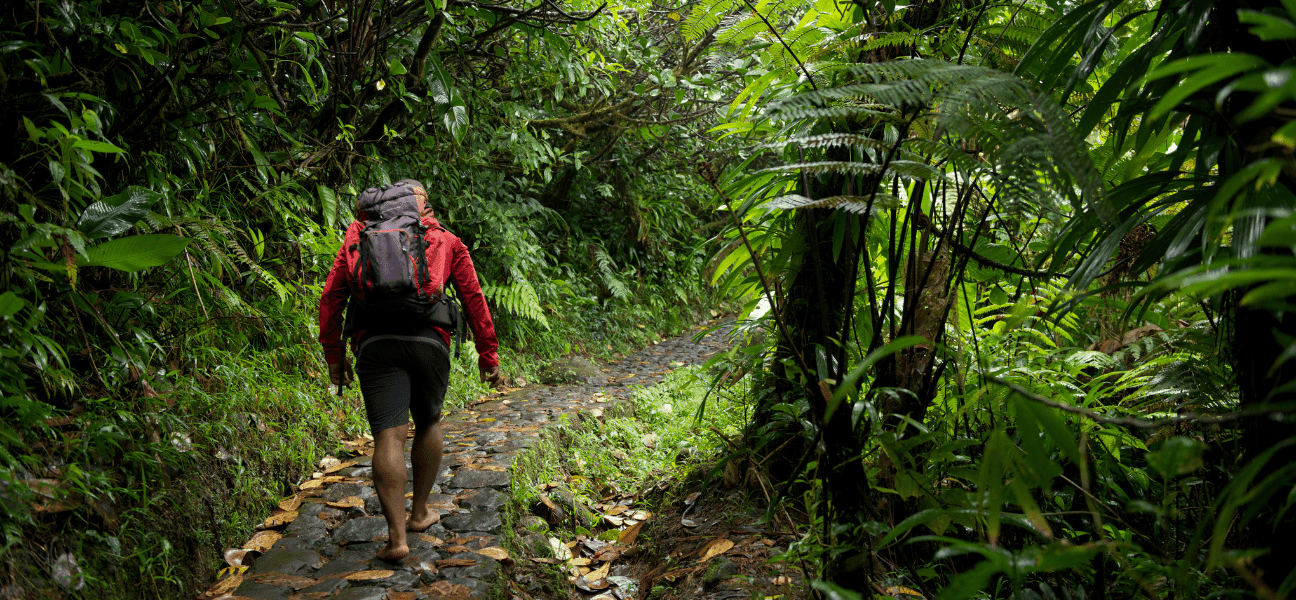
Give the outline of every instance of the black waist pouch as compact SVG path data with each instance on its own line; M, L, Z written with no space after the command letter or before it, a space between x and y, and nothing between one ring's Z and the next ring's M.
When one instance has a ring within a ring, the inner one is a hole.
M455 298L444 293L434 299L428 312L427 323L432 326L440 328L454 336L455 340L455 357L459 358L460 350L464 337L464 325L459 305Z

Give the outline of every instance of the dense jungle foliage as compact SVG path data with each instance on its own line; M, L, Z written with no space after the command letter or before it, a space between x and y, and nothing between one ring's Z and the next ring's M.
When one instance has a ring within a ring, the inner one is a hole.
M741 343L715 362L714 386L744 393L753 405L743 448L725 459L757 470L775 493L767 518L801 534L782 560L801 566L825 598L872 597L900 584L931 598L1287 598L1296 588L1296 555L1284 546L1296 533L1296 406L1296 197L1296 2L1158 2L738 0L621 3L436 0L126 2L29 0L0 8L0 109L12 142L0 147L2 293L0 297L0 499L8 596L190 596L219 564L218 551L342 435L361 432L355 401L325 391L313 331L314 302L358 189L410 176L427 184L440 218L470 246L506 347L504 369L527 376L531 357L610 350L651 336L637 325L679 326L695 308L735 300ZM467 356L456 364L456 399L479 394Z

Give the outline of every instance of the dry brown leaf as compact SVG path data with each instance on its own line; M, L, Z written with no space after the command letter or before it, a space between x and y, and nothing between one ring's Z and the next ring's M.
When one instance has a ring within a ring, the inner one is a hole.
M553 558L533 557L529 559L533 562L552 565L561 563L563 561Z
M607 514L615 516L620 515L628 510L628 507L624 505L616 505L607 510Z
M336 501L327 503L328 506L338 508L357 508L365 506L365 502L356 496L348 496Z
M276 513L267 518L262 524L263 528L274 528L283 526L289 524L297 518L298 512L295 510Z
M430 543L437 547L442 546L445 542L441 539L437 537L427 534L423 534L419 536L421 539Z
M572 564L579 567L584 567L590 565L593 561L588 558L575 558L572 560Z
M592 571L593 570L587 567L579 567L578 569L578 573L583 577Z
M386 598L386 600L416 600L420 597L418 593L413 591L402 592L388 591Z
M445 580L432 583L421 590L432 598L445 597L463 597L470 596L471 593L466 586L459 584L455 584Z
M453 510L457 508L454 502L444 501L442 502L430 502L426 505L430 508L441 510Z
M477 553L494 559L500 561L504 561L510 558L508 551L501 547L495 546L479 549Z
M707 543L703 548L701 561L707 561L713 557L728 551L734 547L734 542L725 538L717 538Z
M229 593L238 588L244 580L242 574L235 574L217 582L214 586L208 590L208 594L212 596L221 596Z
M249 580L254 582L276 587L287 587L291 586L294 590L299 590L317 584L318 580L306 577L291 575L280 573L269 572L251 577Z
M249 550L255 550L263 553L268 551L283 536L279 532L271 531L261 531L256 534L243 545L243 548Z
M621 532L618 538L618 544L625 546L630 546L634 544L636 538L643 526L643 522L640 522Z
M278 503L278 507L282 510L287 511L294 511L298 510L302 502L304 495L302 494L298 494L284 499Z
M607 577L610 571L611 566L611 562L603 563L603 566L586 576L586 579L592 582L596 582Z
M780 575L772 579L771 584L778 586L786 585L790 584L791 580L788 576L784 575Z
M620 557L624 549L617 545L608 545L598 550L592 558L593 562L610 562L615 560Z
M314 479L303 482L299 487L299 489L304 490L314 489L322 486L324 483L322 479Z
M445 547L445 551L449 553L454 554L473 551L470 548L464 545L454 545L446 548Z
M344 579L352 581L367 581L387 578L393 575L395 571L389 570L366 570L346 575Z
M890 596L895 597L909 596L916 597L919 599L923 598L922 593L911 588L895 586L885 588L885 593Z
M619 527L624 524L624 519L620 517L608 514L610 515L604 515L603 519L610 525L615 527Z
M471 566L476 564L476 559L442 559L435 562L436 566L440 568Z
M484 471L502 472L506 472L507 468L502 466L494 465L484 465L479 468L479 470Z
M325 469L324 473L329 474L333 473L345 468L358 464L358 459L354 459L352 460L340 462Z

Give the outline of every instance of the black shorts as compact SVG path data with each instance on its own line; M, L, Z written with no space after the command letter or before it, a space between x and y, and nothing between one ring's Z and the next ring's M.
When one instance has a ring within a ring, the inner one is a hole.
M376 336L362 344L356 369L366 409L368 420L374 434L385 429L405 425L412 414L416 426L422 427L439 421L448 384L450 365L448 348L441 339L406 336Z

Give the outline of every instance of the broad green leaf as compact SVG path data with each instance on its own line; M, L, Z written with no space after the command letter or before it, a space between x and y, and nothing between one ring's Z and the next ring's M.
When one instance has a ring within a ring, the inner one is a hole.
M828 422L835 411L844 399L854 391L859 380L871 366L883 358L902 350L929 341L921 336L903 336L871 352L847 374L835 390L831 401L824 412L824 421Z
M1147 454L1147 464L1164 478L1169 479L1195 471L1203 466L1202 456L1205 450L1205 444L1188 436L1174 436L1163 441L1159 448Z
M129 272L134 272L150 267L162 265L184 250L190 239L170 234L149 234L145 235L130 236L109 241L89 249L86 257L78 260L78 266L101 266Z
M1149 120L1157 119L1195 93L1206 87L1244 72L1266 66L1268 63L1258 57L1247 54L1212 54L1187 57L1157 69L1147 76L1147 82L1185 72L1196 71L1196 73L1180 83L1161 98L1149 113Z
M11 291L0 294L0 318L6 318L13 315L22 308L24 304L24 300Z
M119 194L99 200L86 208L78 222L78 229L89 239L108 237L124 232L149 213L152 206L163 195L139 186L131 186Z
M125 150L113 144L106 142L90 140L79 140L73 144L73 147L83 149L89 150L93 152L110 153L124 153Z
M1296 26L1289 20L1281 17L1252 10L1238 10L1237 14L1239 23L1256 25L1248 29L1248 32L1266 42L1296 39Z

